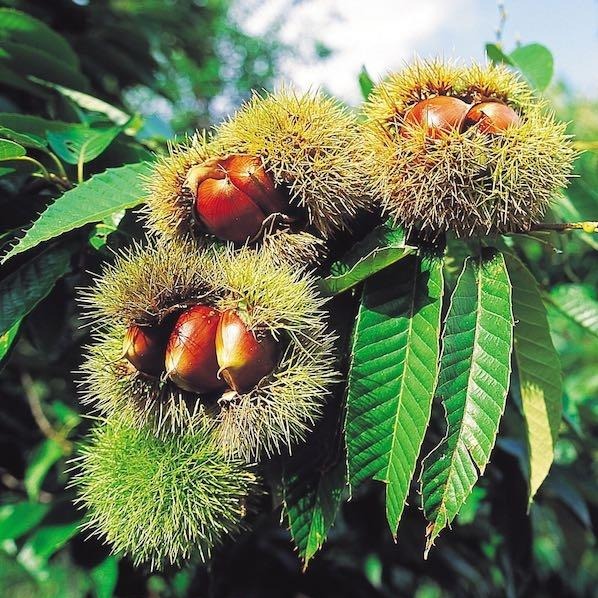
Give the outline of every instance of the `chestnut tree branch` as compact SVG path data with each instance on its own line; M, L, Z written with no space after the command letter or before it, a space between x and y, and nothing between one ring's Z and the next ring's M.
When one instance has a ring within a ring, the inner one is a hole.
M43 410L40 397L36 389L31 376L27 373L23 373L21 377L21 381L34 419L41 432L49 439L53 440L63 448L66 452L70 452L71 448L71 443L59 432L55 429L47 418Z
M581 230L589 234L598 233L598 221L582 221L584 222L561 223L539 223L530 227L530 232L539 231L567 232L574 230Z

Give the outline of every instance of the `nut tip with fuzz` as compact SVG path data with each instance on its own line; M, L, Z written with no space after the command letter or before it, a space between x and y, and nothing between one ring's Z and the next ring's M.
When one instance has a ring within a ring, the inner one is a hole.
M266 376L272 373L278 360L279 352L278 344L270 332L261 330L257 331L250 330L243 318L241 312L232 309L223 312L218 325L216 339L216 351L220 374L231 388L240 394L250 391L254 387Z

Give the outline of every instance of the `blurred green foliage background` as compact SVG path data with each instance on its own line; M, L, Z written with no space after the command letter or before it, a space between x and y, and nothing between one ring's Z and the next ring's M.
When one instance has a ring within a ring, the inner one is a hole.
M452 533L444 535L427 561L422 560L424 518L414 505L405 514L396 545L389 535L384 517L382 485L367 484L345 505L326 545L304 573L285 532L280 529L277 509L256 517L251 530L219 551L209 567L191 563L183 569L155 574L109 555L108 549L77 531L83 514L74 507L68 461L90 424L77 400L76 374L88 333L79 320L75 288L86 285L113 249L143 235L129 212L104 223L68 234L74 246L72 273L60 280L20 326L0 338L12 350L3 356L0 386L0 595L14 597L171 597L308 598L484 596L598 596L598 554L595 547L598 518L598 330L575 321L563 306L570 302L598 306L597 242L588 234L547 234L528 238L521 246L545 292L555 338L565 371L566 410L554 468L531 508L526 513L525 450L518 432L523 422L512 413L505 418L491 465L458 518ZM2 27L7 13L0 15L0 125L34 136L35 119L18 120L16 113L91 128L105 125L106 113L84 98L98 98L127 114L137 115L96 158L85 164L85 178L110 166L137 162L165 149L166 139L209 125L248 96L251 89L271 88L280 59L293 50L281 45L272 34L258 39L243 33L231 18L228 0L103 0L77 3L69 0L3 0L0 5L34 16L67 41L50 54L40 40ZM554 84L548 94L586 152L577 160L576 177L553 215L556 220L596 220L598 209L598 101L580 101L565 88ZM4 246L65 187L58 170L53 178L32 178L35 165L28 160L2 163L0 183L0 243ZM32 76L88 95L74 99L34 80ZM21 255L2 269L0 284L25 262ZM32 156L49 170L55 167L47 152L32 148ZM68 180L76 180L75 165L63 164Z

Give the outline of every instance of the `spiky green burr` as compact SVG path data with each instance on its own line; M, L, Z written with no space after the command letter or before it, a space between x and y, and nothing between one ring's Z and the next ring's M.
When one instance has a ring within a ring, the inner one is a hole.
M364 150L367 154L369 166L367 170L373 196L379 198L384 211L400 225L429 237L435 237L449 231L461 237L526 231L541 220L560 189L566 185L575 153L565 131L565 124L557 122L544 101L536 96L520 77L502 65L473 65L468 67L437 61L418 61L398 73L394 74L376 86L364 108ZM424 129L412 129L405 135L404 122L407 111L418 102L439 95L456 97L471 105L484 101L497 101L511 107L519 115L520 123L496 134L485 134L481 127L457 128L431 139Z
M195 555L205 561L226 537L239 531L253 496L259 491L259 483L254 471L242 461L224 455L210 427L206 425L196 427L193 431L164 438L158 437L146 428L135 425L126 411L102 422L92 430L89 442L83 447L76 463L76 473L72 482L79 492L78 502L87 510L88 519L86 528L111 545L114 552L129 556L136 564L147 563L154 569L168 564L177 564Z
M315 278L303 269L277 258L274 248L266 246L257 251L246 248L236 250L231 246L201 248L195 244L179 241L147 248L137 247L121 255L99 278L85 296L89 315L99 325L83 366L84 401L108 416L130 409L137 426L148 426L162 436L192 429L206 417L214 422L216 437L225 452L252 461L260 456L285 450L304 438L319 415L332 383L336 380L334 337L328 330L324 302L317 291ZM181 390L167 377L153 378L135 370L123 357L122 340L128 326L152 324L197 304L210 306L219 312L242 309L250 330L269 332L280 346L280 356L273 371L247 392L240 393L229 391L208 395Z

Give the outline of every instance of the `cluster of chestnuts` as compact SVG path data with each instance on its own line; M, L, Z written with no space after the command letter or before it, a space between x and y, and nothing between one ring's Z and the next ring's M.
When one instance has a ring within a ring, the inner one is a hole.
M199 227L208 233L226 241L243 242L256 238L264 226L266 220L276 214L284 214L288 209L288 202L281 190L276 188L270 175L266 171L259 157L242 154L234 154L223 158L215 158L190 168L185 181L185 187L190 190L193 196L193 215Z
M557 189L566 183L574 154L562 123L555 122L525 83L503 65L463 68L440 61L418 62L374 86L360 117L335 100L320 93L301 94L290 88L252 97L236 114L216 127L212 135L198 133L156 162L148 182L145 216L152 243L123 251L85 297L92 319L101 323L84 365L86 400L106 418L94 431L76 480L93 530L138 562L177 563L195 553L205 560L224 537L239 530L260 484L252 464L264 457L289 451L311 431L338 379L338 337L329 329L325 304L314 273L329 242L341 231L347 238L360 214L374 212L424 239L450 234L463 237L526 231L545 214ZM342 238L328 248L334 253L344 242Z
M483 101L472 105L456 97L439 95L420 101L407 111L404 118L401 134L407 136L411 134L413 126L423 127L428 138L435 139L451 131L463 132L476 125L480 132L488 134L500 134L508 128L520 124L520 118L516 111L508 105L498 101Z
M271 332L264 330L251 330L246 324L242 310L230 309L222 312L205 305L196 305L180 313L176 319L168 318L157 326L144 326L132 325L127 329L123 345L124 356L139 373L154 377L165 377L183 390L196 393L208 393L223 391L228 387L239 394L248 392L274 370L279 356L279 347Z

